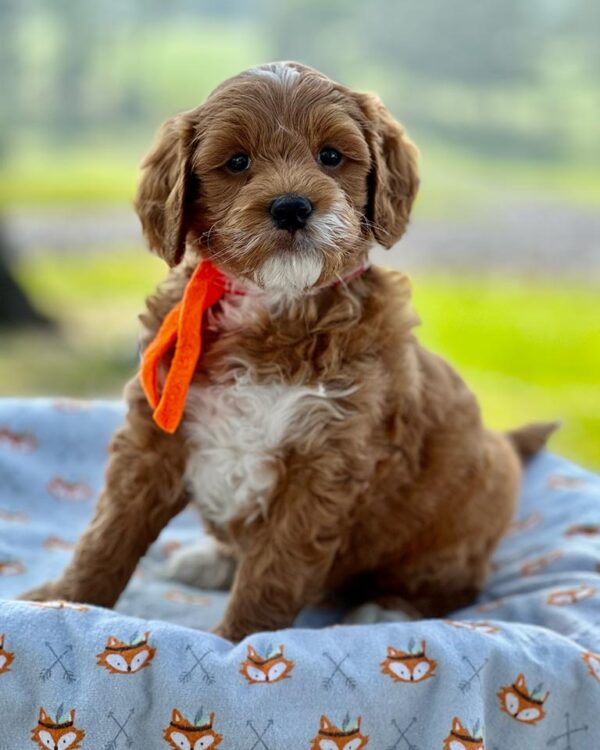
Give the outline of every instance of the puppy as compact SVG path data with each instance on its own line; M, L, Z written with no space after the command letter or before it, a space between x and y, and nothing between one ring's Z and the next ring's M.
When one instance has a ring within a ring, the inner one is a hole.
M216 545L201 552L206 569L194 572L192 580L207 585L227 582L223 571L236 569L229 604L217 633L234 641L256 631L290 626L301 609L327 592L361 584L370 599L401 599L427 617L466 605L484 584L491 553L513 515L523 459L542 447L553 425L535 425L503 435L484 429L475 397L448 364L419 345L412 332L417 320L410 306L409 282L403 275L368 266L368 254L374 243L389 248L403 236L418 186L417 150L377 97L348 90L313 69L294 63L276 63L248 70L220 85L200 107L165 122L145 163L135 203L148 243L172 268L141 316L144 348L154 338L166 315L177 303L200 260L210 260L229 281L225 294L208 312L202 327L204 350L196 365L181 424L172 435L158 428L138 378L127 384L127 424L114 436L104 490L93 519L62 578L26 595L32 599L63 599L112 607L127 583L137 563L168 521L190 502L196 504Z

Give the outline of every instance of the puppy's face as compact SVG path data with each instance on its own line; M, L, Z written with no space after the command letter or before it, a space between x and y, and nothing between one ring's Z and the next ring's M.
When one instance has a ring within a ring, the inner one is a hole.
M200 107L164 123L154 149L145 161L136 204L149 244L171 264L179 262L186 242L198 245L203 257L210 259L229 275L251 281L266 289L303 290L333 281L362 262L374 240L389 248L403 233L418 184L415 149L377 98L352 92L311 69L299 65L279 63L249 70L220 85Z

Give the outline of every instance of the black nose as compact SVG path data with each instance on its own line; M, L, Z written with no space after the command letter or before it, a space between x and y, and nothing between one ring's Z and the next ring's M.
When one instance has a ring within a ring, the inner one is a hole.
M303 228L313 209L311 202L306 198L302 196L293 194L285 194L276 198L270 206L270 213L277 227L285 230L292 231Z

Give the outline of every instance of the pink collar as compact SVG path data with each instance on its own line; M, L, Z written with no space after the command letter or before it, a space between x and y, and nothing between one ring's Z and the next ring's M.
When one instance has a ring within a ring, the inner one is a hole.
M362 275L364 272L370 268L370 263L364 261L362 264L349 273L343 277L338 279L328 286L336 286L340 284L346 284L358 277Z

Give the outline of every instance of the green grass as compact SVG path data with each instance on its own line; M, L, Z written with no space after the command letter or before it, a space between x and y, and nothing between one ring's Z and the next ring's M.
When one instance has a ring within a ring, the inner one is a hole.
M128 247L116 252L112 247L106 254L60 257L46 255L21 263L17 270L21 281L39 307L59 322L58 333L17 333L4 336L0 341L3 354L0 358L0 393L21 395L36 394L58 394L88 396L118 394L128 378L134 374L137 363L137 315L141 312L145 296L151 292L164 273L162 262L140 249L136 251Z
M549 162L512 158L497 158L469 152L463 149L451 149L435 143L421 143L421 156L422 182L427 194L422 197L422 212L434 218L438 215L453 215L456 204L471 216L485 204L492 205L495 199L508 196L514 200L520 195L532 195L540 199L558 200L562 203L591 208L600 205L600 174L598 165L573 161L565 162Z
M56 58L57 42L51 36L57 30L48 23L48 18L33 11L25 21L24 36L28 89L22 94L35 102L27 119L11 130L8 152L0 165L0 208L14 205L76 204L131 201L135 187L139 162L152 143L153 134L168 116L196 107L222 80L265 60L267 45L264 29L252 22L198 18L183 20L174 12L172 17L159 24L145 23L134 30L124 27L121 33L106 33L106 42L91 51L86 82L90 89L85 107L85 123L81 132L65 133L59 141L49 121L53 107L37 107L37 88L44 84L50 93L59 62ZM137 115L124 120L122 108L140 109Z
M116 148L109 148L92 144L73 147L64 146L45 150L42 145L33 145L14 150L13 155L0 165L0 207L62 205L92 205L132 201L138 173L138 166L143 150L139 148L123 152Z
M425 345L448 358L479 396L487 423L498 428L507 428L532 420L562 420L563 426L552 442L553 447L572 458L600 469L600 299L593 284L544 280L443 276L414 278L415 303L423 322L420 338Z
M591 284L568 282L417 274L414 280L414 301L423 322L418 335L424 344L449 359L479 396L488 425L503 429L536 419L563 419L563 426L552 442L553 449L600 470L600 299ZM62 257L42 256L20 263L19 276L40 307L60 319L60 335L42 334L12 335L1 340L0 394L60 394L78 396L117 395L137 366L137 317L145 297L164 273L162 263L140 249L124 248L118 252Z

